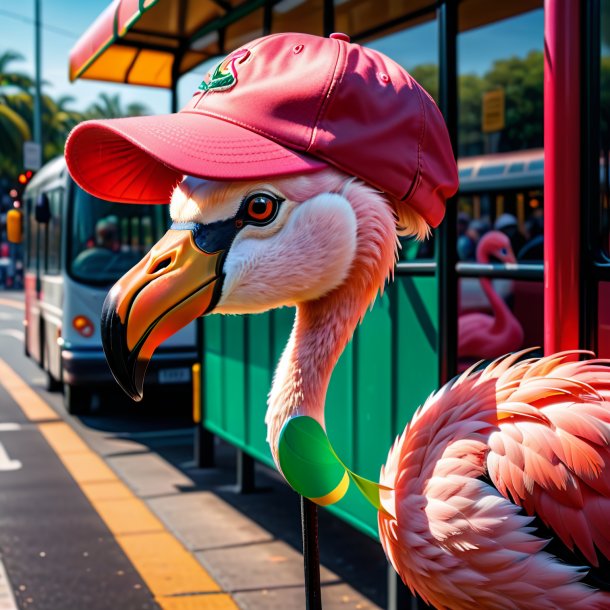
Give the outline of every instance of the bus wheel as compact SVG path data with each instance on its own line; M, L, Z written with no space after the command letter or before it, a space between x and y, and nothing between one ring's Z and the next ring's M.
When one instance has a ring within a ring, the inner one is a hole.
M89 413L91 402L91 395L89 391L82 387L65 383L64 386L64 406L67 412L72 415L83 415Z

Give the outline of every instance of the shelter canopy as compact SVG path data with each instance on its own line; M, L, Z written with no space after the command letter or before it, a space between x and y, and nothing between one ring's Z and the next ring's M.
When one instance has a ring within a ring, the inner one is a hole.
M81 78L167 88L172 88L179 77L204 61L223 52L221 33L226 18L230 13L232 22L246 3L241 0L113 0L110 4L84 33L70 52L69 65L71 81Z

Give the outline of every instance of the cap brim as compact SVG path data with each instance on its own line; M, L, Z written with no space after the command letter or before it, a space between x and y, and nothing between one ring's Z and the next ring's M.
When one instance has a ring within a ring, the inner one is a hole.
M186 112L176 114L87 121L80 124L72 131L66 143L65 155L68 168L73 178L82 188L96 197L117 202L151 204L168 203L173 189L186 175L213 180L245 180L319 171L329 165L315 158L296 152L245 128L211 116Z

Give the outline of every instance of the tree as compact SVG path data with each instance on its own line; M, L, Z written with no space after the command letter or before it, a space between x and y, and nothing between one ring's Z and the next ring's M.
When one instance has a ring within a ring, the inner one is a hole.
M101 93L97 101L90 105L85 113L88 118L117 118L127 116L138 116L150 114L150 110L143 104L135 102L128 104L124 110L122 107L121 102L118 94L112 95Z
M20 54L12 50L8 50L0 54L0 88L2 89L6 87L12 86L25 91L29 91L34 84L32 78L25 74L20 72L14 72L9 70L10 65L16 61L21 61L25 58Z

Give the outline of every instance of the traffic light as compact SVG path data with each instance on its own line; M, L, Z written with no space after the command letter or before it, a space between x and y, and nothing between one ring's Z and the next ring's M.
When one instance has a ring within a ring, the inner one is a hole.
M27 185L29 181L30 181L34 174L32 170L28 170L19 174L18 179L19 184L23 186Z

